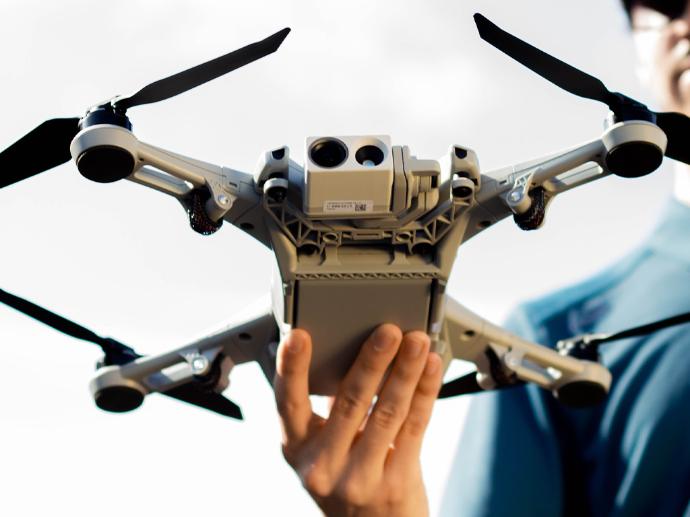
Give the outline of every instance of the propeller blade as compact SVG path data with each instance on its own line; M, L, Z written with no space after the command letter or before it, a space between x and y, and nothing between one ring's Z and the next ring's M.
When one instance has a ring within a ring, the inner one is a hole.
M612 110L617 105L619 100L613 93L608 90L602 81L544 52L501 29L478 12L474 17L481 38L533 71L554 84L575 95L606 103Z
M690 118L680 113L670 112L665 113L657 113L656 123L666 134L668 138L668 142L666 152L666 156L690 165Z
M194 382L190 382L160 393L167 396L192 404L217 413L221 415L226 416L240 420L243 420L243 416L239 406L222 395L218 393L205 391L198 387Z
M476 393L484 391L478 384L476 378L476 372L472 372L463 376L443 384L439 392L438 397L440 399L466 394Z
M0 189L69 161L71 157L69 148L71 141L79 131L79 118L61 118L46 121L0 153ZM194 88L272 53L276 51L290 32L288 27L264 39L192 68L147 85L132 96L119 99L112 102L112 106L125 112L129 107L161 101Z
M270 54L277 50L290 31L288 27L263 40L256 42L217 58L184 71L147 85L132 96L118 100L113 103L116 108L126 110L134 106L152 103L167 99L196 87Z
M673 326L690 323L690 313L684 313L678 315L618 332L609 334L587 334L566 340L563 342L573 341L583 343L587 346L596 346L610 342L635 337L645 336L657 331Z
M71 141L78 132L79 118L59 118L45 121L9 147L0 153L0 188L4 187L35 175L69 161L71 157L69 147Z
M129 347L111 338L106 338L99 336L92 331L27 300L0 289L0 301L13 308L55 329L72 337L94 343L100 346L105 354L105 365L122 365L133 361L142 356ZM179 386L162 393L164 395L213 411L222 415L242 420L243 416L240 407L220 394L206 390L192 382Z
M441 387L438 397L439 399L468 394L478 393L487 391L480 387L476 379L477 372L475 371L453 380L446 383ZM505 384L499 385L492 389L491 391L524 385L525 381L517 380L510 384Z
M654 113L637 101L622 94L609 91L602 81L544 52L501 29L478 12L474 17L481 38L552 83L575 95L605 103L617 115L626 109L631 110L634 115L650 113L649 120L655 122L666 134L669 139L665 155L679 161L690 164L690 118L680 113Z
M75 338L99 344L102 338L90 330L50 311L27 300L0 289L0 302L4 303L17 310L24 313L61 332Z
M90 330L57 314L50 311L27 300L0 289L0 301L13 308L63 333L75 338L91 342L100 346L105 355L105 364L125 364L142 356L131 348L111 338L101 337Z

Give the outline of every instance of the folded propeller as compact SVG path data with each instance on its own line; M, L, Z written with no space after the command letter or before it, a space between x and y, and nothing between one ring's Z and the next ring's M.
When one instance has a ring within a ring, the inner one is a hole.
M65 334L100 346L105 354L101 363L104 366L127 364L143 356L130 347L114 339L100 336L88 329L29 301L0 289L0 302L5 304ZM241 420L243 418L241 410L236 404L223 396L208 389L203 381L195 379L160 393L166 396L180 400L226 416ZM114 412L128 411L137 408L143 401L143 396L140 392L123 386L107 388L96 395L95 402L102 409Z
M96 124L105 123L117 125L131 129L131 125L126 116L126 111L132 107L162 101L187 91L270 54L277 50L290 31L288 27L263 40L253 43L222 56L150 84L129 97L117 97L89 109L84 117L50 119L42 123L9 147L0 153L0 188L4 187L60 165L70 160L70 143L80 130ZM89 179L105 182L121 179L121 174L104 171L93 175L85 174ZM103 161L122 159L116 155L99 156L99 166ZM84 165L79 171L98 170L98 167ZM114 166L113 171L127 170L126 168Z
M623 94L610 91L602 81L550 55L501 29L478 12L474 17L481 38L542 77L572 94L605 103L613 113L616 122L631 120L645 120L656 124L663 130L668 139L665 155L673 159L690 164L690 118L680 113L670 112L658 113L651 110L641 103ZM661 156L657 156L648 149L640 148L637 154L633 153L613 172L623 176L637 176L636 171L650 172L660 165ZM640 165L640 161L645 162L646 167ZM658 161L655 167L653 161Z

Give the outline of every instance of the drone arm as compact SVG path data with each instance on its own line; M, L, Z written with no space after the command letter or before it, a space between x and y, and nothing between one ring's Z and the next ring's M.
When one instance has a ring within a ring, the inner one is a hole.
M448 297L445 312L445 317L442 338L450 347L453 358L470 361L476 364L478 373L477 379L480 386L485 389L489 389L519 380L531 382L556 393L565 386L575 383L587 382L596 384L607 391L611 381L611 376L608 370L598 363L581 360L561 354L554 350L521 338L471 312L452 298Z
M232 169L211 164L156 147L138 140L132 132L124 128L106 124L102 124L88 127L78 133L71 144L71 154L79 166L81 157L92 151L98 153L98 149L116 149L120 156L131 156L132 168L118 175L175 197L188 207L190 195L196 191L202 191L204 217L214 222L218 222L222 219L236 225L266 246L270 246L270 241L266 230L260 217L254 217L252 210L261 207L261 198L256 192L253 175ZM245 214L252 218L251 224L243 224Z
M263 217L263 209L260 196L256 191L254 177L250 174L228 168L210 164L139 142L139 155L142 162L165 172L160 172L150 167L143 166L132 175L132 180L172 195L185 204L187 196L196 188L206 189L209 194L204 206L206 214L215 221L222 219L236 226L266 246L270 248L270 238Z
M541 184L548 180L552 179L581 165L590 162L601 163L607 149L601 139L597 139L571 150L558 155L549 159L532 169L533 175L533 183L537 185Z
M542 185L554 195L585 182L601 177L603 158L607 149L600 138L556 155L489 172L483 180L482 184L488 187L481 190L477 196L478 205L487 208L497 220L512 214L520 214L526 212L531 206L529 191ZM574 176L580 177L584 175L588 180L574 184L566 179Z
M184 182L188 182L195 187L208 189L210 195L206 205L206 211L211 219L217 220L226 215L232 208L235 201L240 194L240 185L243 181L252 183L253 179L251 175L200 161L147 144L138 140L137 153L140 163L150 165Z
M595 180L608 176L610 173L597 164L585 164L544 182L543 185L545 189L553 195L561 193L588 183Z
M94 396L105 388L116 386L132 387L145 394L152 392L164 392L197 378L201 378L210 373L212 364L217 360L222 361L225 377L234 365L256 360L260 361L265 354L270 354L271 343L278 343L278 331L271 311L264 304L248 317L235 324L223 328L191 343L162 354L143 357L122 366L109 366L101 368L91 382L90 387ZM219 379L219 384L223 383L224 379Z
M143 185L181 200L191 192L194 188L188 182L167 174L161 172L151 167L143 166L141 168L133 172L127 179L133 182Z
M623 177L634 177L651 172L659 165L655 158L666 149L667 139L663 131L656 125L646 121L633 120L617 123L606 129L600 138L552 156L492 172L482 177L482 188L476 197L477 203L474 209L487 224L481 224L468 238L495 222L512 214L521 228L529 230L538 228L542 224L546 205L557 194L613 173Z

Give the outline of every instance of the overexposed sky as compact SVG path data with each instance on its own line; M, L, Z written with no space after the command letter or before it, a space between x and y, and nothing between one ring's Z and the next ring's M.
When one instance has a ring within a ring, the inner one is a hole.
M174 99L129 110L135 133L143 141L209 162L251 172L261 152L287 143L300 162L305 138L312 135L390 134L394 145L408 145L419 158L440 158L452 143L475 148L484 171L548 154L598 136L607 108L567 94L521 67L479 39L471 15L478 10L504 28L604 80L609 87L645 99L634 75L632 50L617 0L433 1L264 1L242 2L165 0L116 2L4 0L0 4L0 149L9 145L46 118L80 116L87 107L116 94L128 94L153 81L265 37L288 25L293 30L277 53ZM87 389L100 349L56 332L8 308L0 308L0 515L141 515L154 511L167 515L319 515L282 457L271 390L254 364L235 369L228 395L242 406L246 419L242 424L157 396L149 397L138 411L119 416L97 410ZM191 231L184 210L171 198L126 181L105 185L88 182L70 163L0 191L0 286L148 354L179 346L226 320L268 291L272 259L269 252L229 225L210 238ZM460 249L450 285L451 295L487 317L499 322L515 303L584 277L622 255L649 232L671 188L670 167L640 180L608 179L564 195L552 204L545 228L527 235L507 220ZM463 400L439 402L427 438L423 461L432 509L437 509L466 404Z

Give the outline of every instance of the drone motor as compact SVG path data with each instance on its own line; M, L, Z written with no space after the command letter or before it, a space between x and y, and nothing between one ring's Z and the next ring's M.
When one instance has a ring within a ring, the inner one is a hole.
M131 174L134 169L135 161L133 156L130 152L112 145L94 145L82 151L76 158L77 169L86 178L99 183L109 183L123 179ZM132 130L131 122L123 111L115 110L109 103L90 110L80 122L80 128L84 129L95 126L105 124L121 127L128 131Z
M135 170L137 151L137 140L126 125L108 123L108 124L97 123L86 127L77 134L71 144L70 151L76 162L79 172L86 178L96 182L109 183L126 178ZM100 113L93 116L97 120L105 115ZM89 121L89 115L85 120Z
M561 385L553 391L555 398L568 407L577 408L584 408L598 405L606 398L608 391L604 386L596 382L585 380L577 380Z
M609 171L618 176L626 178L640 177L651 173L661 165L668 140L666 134L656 125L650 122L640 120L630 122L624 126L619 122L609 127L603 137L603 141L606 147L605 165Z
M144 401L145 393L139 389L128 386L113 386L109 387L105 387L97 391L93 394L94 400L97 406L104 411L120 413L131 411L139 407Z

